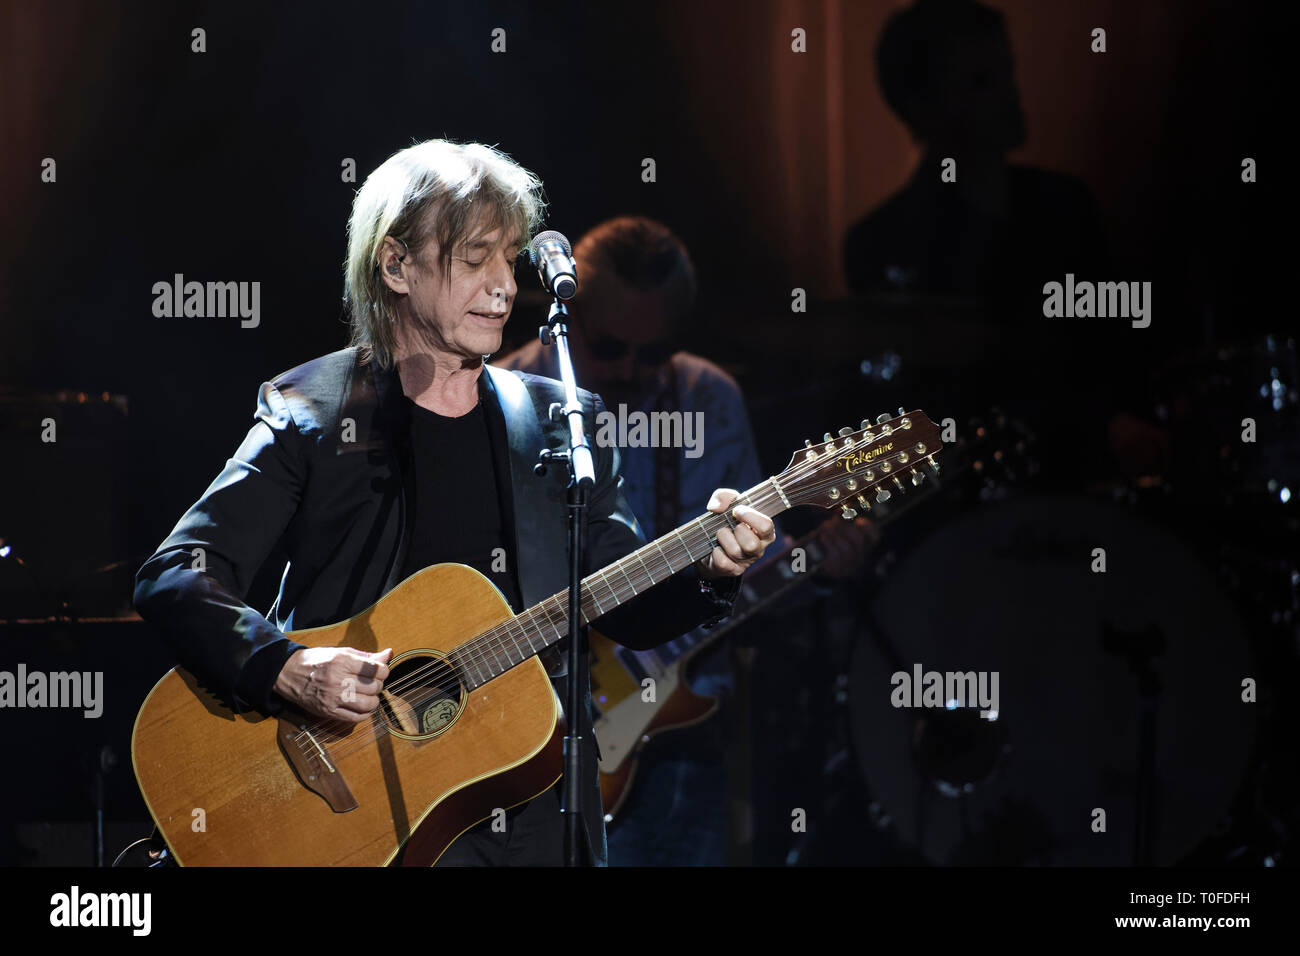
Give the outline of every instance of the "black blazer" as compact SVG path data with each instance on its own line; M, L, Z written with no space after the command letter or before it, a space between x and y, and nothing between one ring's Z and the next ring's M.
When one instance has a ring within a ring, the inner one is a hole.
M397 584L406 557L412 510L406 507L412 470L407 466L408 410L397 373L361 361L356 349L345 349L308 362L261 385L253 428L220 474L136 575L135 605L142 617L158 625L181 665L231 708L275 714L284 703L271 689L287 657L301 647L283 632L337 622L361 612ZM515 545L511 560L525 608L567 587L565 468L552 466L544 478L533 474L539 449L567 447L567 425L549 418L550 403L564 401L560 382L485 365L479 386L488 418L507 540ZM738 578L709 589L689 568L599 619L602 633L631 647L649 648L728 613L740 588ZM593 446L597 482L590 499L587 572L610 564L644 544L644 536L622 493L618 449ZM265 616L243 601L255 573L278 544L288 555L277 600ZM584 391L580 395L591 435L602 402Z

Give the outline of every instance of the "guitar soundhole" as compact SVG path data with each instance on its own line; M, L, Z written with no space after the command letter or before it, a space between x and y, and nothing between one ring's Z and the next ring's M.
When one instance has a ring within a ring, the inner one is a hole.
M415 650L403 654L390 663L390 674L381 697L380 714L394 735L410 739L424 739L439 735L453 724L461 712L464 700L464 689L454 668L444 656L435 651Z

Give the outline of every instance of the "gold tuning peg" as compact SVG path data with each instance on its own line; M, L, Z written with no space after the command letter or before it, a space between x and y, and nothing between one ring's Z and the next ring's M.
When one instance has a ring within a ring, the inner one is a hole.
M864 430L868 428L871 424L869 420L865 418L861 420L859 426L859 430Z
M826 432L824 435L823 441L829 441L833 438L830 432Z
M838 433L840 437L846 437L853 433L853 428L846 426L840 429Z
M906 414L904 407L899 407L897 413L900 418Z
M858 515L855 509L851 508L847 505L842 506L842 507L842 517L847 520L852 520Z

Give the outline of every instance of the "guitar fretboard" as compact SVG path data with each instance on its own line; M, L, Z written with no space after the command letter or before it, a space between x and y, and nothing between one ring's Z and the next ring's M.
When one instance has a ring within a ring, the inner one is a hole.
M746 504L771 517L785 510L782 498L771 478L741 495L722 515L710 512L645 545L620 560L582 579L581 610L583 624L588 624L711 553L719 531L724 527L734 529L737 523L730 513L736 505ZM568 636L569 592L567 588L460 646L450 656L468 690L476 688Z

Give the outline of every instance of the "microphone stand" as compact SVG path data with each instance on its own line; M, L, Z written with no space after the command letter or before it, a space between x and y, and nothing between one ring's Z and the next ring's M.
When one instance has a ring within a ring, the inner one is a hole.
M568 452L542 450L538 467L543 474L546 460L564 457L568 468L567 504L569 561L567 726L568 732L563 741L562 813L564 817L565 866L581 866L587 862L583 852L586 829L583 813L583 784L581 766L581 743L587 720L585 696L589 685L589 660L587 650L587 629L581 622L581 588L583 555L587 532L589 494L594 485L594 462L585 431L567 339L567 308L557 295L551 307L547 323L538 330L543 345L555 345L565 396L565 404L552 403L550 413L553 422L568 417L570 437Z

